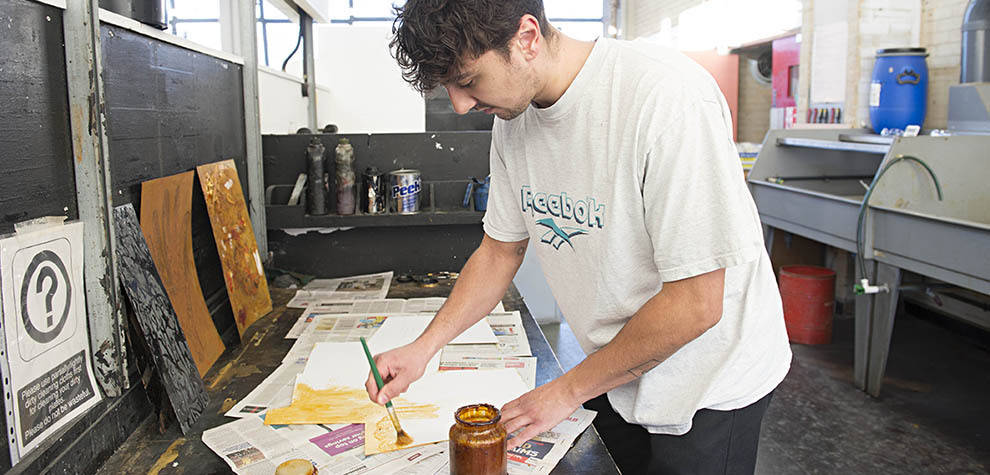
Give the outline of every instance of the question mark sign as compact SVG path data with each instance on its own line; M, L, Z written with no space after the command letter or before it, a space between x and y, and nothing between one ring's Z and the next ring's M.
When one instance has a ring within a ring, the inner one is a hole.
M58 280L55 272L50 266L44 266L39 272L35 291L41 294L45 282L49 280L51 281L45 298L45 302L47 318L47 325L50 329L53 325L52 302L58 288Z

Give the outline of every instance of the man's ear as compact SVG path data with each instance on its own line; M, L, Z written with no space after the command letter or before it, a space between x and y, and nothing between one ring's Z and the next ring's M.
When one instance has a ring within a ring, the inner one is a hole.
M526 14L521 17L519 24L519 28L513 40L525 60L530 61L534 60L539 54L543 46L543 37L538 20L532 15Z

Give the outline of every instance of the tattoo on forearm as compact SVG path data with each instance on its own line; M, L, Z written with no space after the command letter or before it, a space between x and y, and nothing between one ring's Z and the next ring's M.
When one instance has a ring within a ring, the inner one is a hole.
M636 378L640 377L661 363L661 361L654 359L648 361L628 370L627 371Z
M517 253L517 255L522 255L525 253L526 249L526 247L524 246L519 246L516 251Z

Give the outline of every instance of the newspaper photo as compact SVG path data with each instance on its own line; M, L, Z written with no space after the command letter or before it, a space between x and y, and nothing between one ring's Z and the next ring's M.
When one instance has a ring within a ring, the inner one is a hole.
M526 333L524 329L520 312L514 312L493 313L487 317L490 325L495 333L500 351L505 355L514 356L530 356L531 352Z
M391 284L393 272L388 272L331 279L314 279L304 286L286 306L290 308L304 308L311 304L320 300L376 300L385 299Z
M385 315L389 314L402 313L406 301L402 299L380 299L382 300L332 301L316 301L307 306L285 337L287 339L296 339L303 333L308 325L317 317L331 315L356 314L380 314Z
M577 439L592 422L597 412L579 408L573 414L549 431L544 432L508 452L508 473L516 475L529 474L548 474L564 456Z
M448 345L442 352L439 369L441 371L468 370L513 369L517 371L527 386L531 390L535 388L536 382L537 358L532 356L526 357L500 356L478 356L459 354L450 352L446 350L457 345Z
M280 365L253 390L243 398L225 414L227 417L244 418L264 413L269 407L282 407L290 404L296 376L305 368L306 359L298 359Z

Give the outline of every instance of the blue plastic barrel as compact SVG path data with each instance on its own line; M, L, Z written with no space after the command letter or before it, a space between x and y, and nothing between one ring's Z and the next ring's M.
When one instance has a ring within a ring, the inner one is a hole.
M927 52L925 48L892 48L878 50L869 95L870 116L874 131L879 134L884 128L904 130L909 125L922 125L926 115L928 80L928 70L926 62Z

